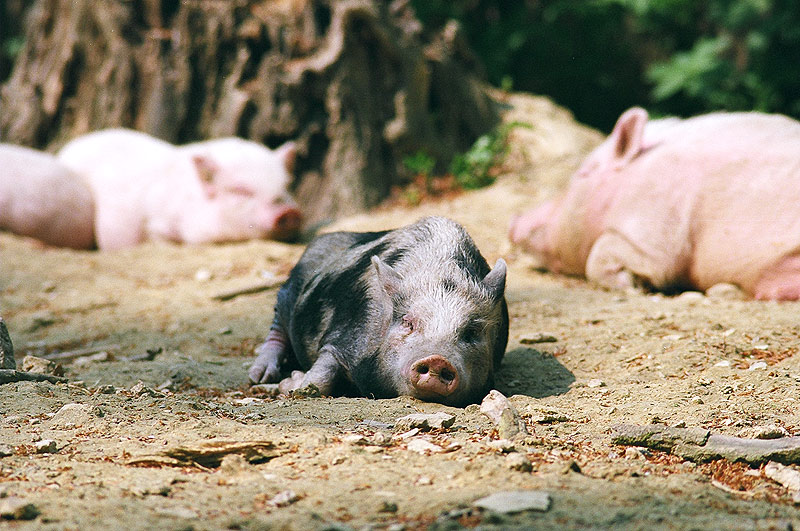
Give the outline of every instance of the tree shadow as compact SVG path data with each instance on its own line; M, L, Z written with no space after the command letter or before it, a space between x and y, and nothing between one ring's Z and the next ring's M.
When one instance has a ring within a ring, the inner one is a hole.
M569 390L570 386L575 380L575 376L555 358L552 354L529 348L517 348L506 353L500 369L496 374L495 388L507 396L521 394L537 398L564 394Z

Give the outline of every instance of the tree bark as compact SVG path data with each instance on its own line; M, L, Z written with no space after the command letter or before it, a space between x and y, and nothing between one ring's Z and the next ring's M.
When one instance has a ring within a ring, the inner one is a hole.
M236 134L275 147L288 140L297 141L298 153L293 191L311 224L372 207L386 197L393 185L405 182L402 158L423 149L443 167L455 153L466 150L477 137L497 124L498 112L482 86L474 60L454 23L432 36L423 31L406 1L352 0L38 0L29 10L24 43L11 75L0 91L0 140L53 150L79 134L110 127L131 127L175 143Z

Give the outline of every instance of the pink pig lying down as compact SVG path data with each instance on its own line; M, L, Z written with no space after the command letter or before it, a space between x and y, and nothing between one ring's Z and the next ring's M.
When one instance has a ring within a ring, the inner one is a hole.
M648 121L647 111L634 107L622 114L608 139L590 154L576 173L562 196L514 219L510 232L511 240L538 258L543 266L555 272L583 275L602 285L615 288L648 287L663 290L679 288L706 289L717 283L732 283L758 299L797 300L800 296L800 123L784 116L755 113L715 113L684 120L672 119Z
M297 206L287 191L295 153L294 144L288 143L273 151L257 143L237 138L217 139L178 147L140 132L123 129L109 129L85 135L66 144L57 155L60 161L87 180L94 194L96 206L95 230L98 248L107 250L133 246L147 240L163 240L187 243L237 241L256 238L291 239L299 232L301 216Z
M59 162L52 155L29 148L0 143L0 228L19 235L33 237L49 245L85 249L94 246L93 219L94 205L90 189L85 182Z

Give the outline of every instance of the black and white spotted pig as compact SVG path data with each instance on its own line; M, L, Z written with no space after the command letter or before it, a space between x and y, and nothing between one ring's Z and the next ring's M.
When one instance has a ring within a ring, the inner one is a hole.
M341 232L322 235L311 242L278 294L274 320L266 341L256 349L257 357L248 374L253 383L279 382L292 363L307 371L281 381L281 390L287 391L314 385L324 394L347 392L378 398L406 395L452 405L462 405L478 401L493 387L493 376L503 357L508 337L508 312L505 299L506 263L500 258L491 270L467 232L457 222L441 217L430 217L396 230L365 233Z

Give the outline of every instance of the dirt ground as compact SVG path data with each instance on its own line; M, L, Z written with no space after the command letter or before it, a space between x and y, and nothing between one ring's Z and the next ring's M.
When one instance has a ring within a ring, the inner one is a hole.
M91 348L102 354L62 361L69 384L19 382L0 385L0 456L0 506L22 499L32 520L0 520L0 529L455 529L479 526L483 529L799 529L800 510L785 489L748 465L719 462L695 464L661 452L631 450L610 443L612 425L657 423L710 429L714 434L741 435L771 424L800 435L800 305L687 294L675 296L605 291L578 279L538 272L509 244L505 234L511 216L555 192L600 136L575 124L566 112L539 98L517 96L509 116L535 126L515 131L505 174L493 187L413 208L386 209L338 222L332 228L362 230L399 226L435 212L465 224L490 263L502 255L509 264L507 296L511 315L510 342L496 385L520 412L530 434L501 447L495 425L474 406L460 409L408 399L322 398L268 398L249 391L246 374L255 346L267 332L279 283L302 252L302 246L266 242L190 247L154 243L119 252L80 252L50 248L7 234L0 234L0 309L14 341L18 365L26 354L49 355ZM473 501L497 491L544 490L552 499L548 510L504 514L472 507ZM456 415L453 427L409 435L394 423L405 414L442 412ZM187 462L164 454L179 447L197 450L216 443L228 457ZM216 296L266 282L273 288L222 300ZM532 470L516 470L513 453L527 457ZM51 453L37 453L36 442L55 440ZM554 335L555 342L531 343L538 333ZM433 444L436 451L418 451L421 439ZM250 443L251 453L237 451L234 443Z

